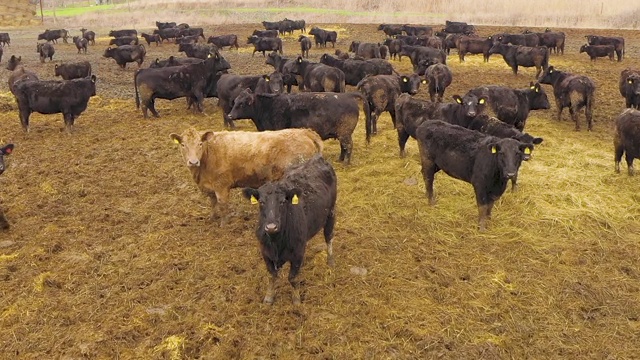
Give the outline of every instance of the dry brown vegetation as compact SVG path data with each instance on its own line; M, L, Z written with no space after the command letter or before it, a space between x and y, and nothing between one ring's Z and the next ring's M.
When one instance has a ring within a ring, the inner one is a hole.
M626 36L628 50L625 62L592 61L576 52L589 30L568 30L567 55L550 58L554 67L591 76L598 85L594 132L574 132L566 111L562 123L553 119L554 110L532 112L527 131L545 139L521 169L518 193L507 192L496 205L487 233L476 231L477 212L472 187L439 172L435 182L437 206L427 206L415 140L409 140L407 158L399 159L396 134L386 113L380 120L379 133L367 147L362 124L356 129L352 166L338 164L339 147L336 141L327 141L325 155L335 166L339 178L338 217L334 247L337 267L328 269L322 239L311 240L302 271L302 306L293 307L284 275L273 307L261 303L268 277L253 234L257 210L234 191L231 201L238 214L224 227L208 222L209 202L197 189L168 134L188 128L222 130L221 111L208 99L204 116L189 113L183 100L157 102L162 118L145 121L133 101L133 66L124 71L100 55L108 42L105 29L95 29L100 37L87 56L77 55L74 45L58 44L54 63L89 58L99 79L98 92L70 135L62 132L62 116L33 114L30 134L23 134L6 82L9 72L0 69L0 141L17 145L0 180L2 204L13 227L0 235L0 347L3 358L242 359L508 359L637 359L640 334L640 210L639 179L613 172L612 120L625 105L617 90L618 73L627 66L638 67L638 32L603 30L596 33ZM455 79L445 98L485 83L524 87L533 79L534 69L523 69L516 77L498 56L485 65L478 55L460 64L454 51L448 60ZM40 64L35 49L37 29L11 30L13 42L4 55L18 54L44 79L53 78L53 63ZM261 56L251 58L248 47L223 52L236 74L270 73ZM352 25L325 25L340 31L337 47L345 50L352 39L375 41L381 37L374 24ZM249 34L258 24L205 27L206 35L225 33ZM176 53L174 44L148 47L148 61ZM285 54L297 54L298 44L291 35L285 40ZM479 27L482 35L519 28ZM409 72L408 60L392 63L398 71ZM242 130L253 130L250 121L238 121ZM325 50L313 48L312 59L317 59ZM544 85L552 103L551 88Z

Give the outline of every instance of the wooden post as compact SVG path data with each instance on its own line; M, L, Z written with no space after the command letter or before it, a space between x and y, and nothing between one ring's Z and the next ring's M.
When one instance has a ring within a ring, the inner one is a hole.
M40 0L39 4L40 3L41 19L41 24L44 24L44 19L43 12L42 1L44 0Z

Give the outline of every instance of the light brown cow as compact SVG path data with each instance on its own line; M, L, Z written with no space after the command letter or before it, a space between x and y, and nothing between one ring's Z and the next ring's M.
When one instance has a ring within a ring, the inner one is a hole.
M180 135L170 134L171 139L181 145L180 149L187 166L199 188L210 197L212 206L212 219L218 218L217 207L226 206L230 188L247 187L258 188L267 182L280 179L289 165L305 161L323 150L323 141L317 133L308 129L288 129L276 131L252 132L233 131L227 132L198 131L191 127Z

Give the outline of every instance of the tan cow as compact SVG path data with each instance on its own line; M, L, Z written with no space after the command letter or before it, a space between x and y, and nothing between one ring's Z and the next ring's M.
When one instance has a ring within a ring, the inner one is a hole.
M198 131L194 128L190 128L180 135L174 133L170 135L172 140L181 145L180 149L187 166L199 188L210 197L212 206L212 219L217 218L217 203L226 206L230 188L247 187L258 188L267 182L280 179L283 175L285 168L292 164L302 162L323 151L323 142L317 133L309 129L288 129L276 131L252 132L235 131L229 132Z

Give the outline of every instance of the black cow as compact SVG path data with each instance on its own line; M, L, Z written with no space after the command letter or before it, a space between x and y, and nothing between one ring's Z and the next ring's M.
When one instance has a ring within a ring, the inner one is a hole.
M137 36L121 36L123 37L118 37L110 40L109 45L114 45L118 46L127 45L137 45L139 44L139 40Z
M540 41L538 35L534 33L518 34L500 33L492 36L495 40L503 44L521 45L523 46L534 47L539 46Z
M345 75L343 71L339 69L320 63L312 63L299 56L294 62L291 69L291 73L301 76L302 80L302 90L306 91L321 92L345 92Z
M200 37L196 35L194 36L182 36L176 37L175 42L177 44L195 44L199 42Z
M148 118L148 110L152 111L153 117L160 117L155 108L155 98L172 100L181 97L187 97L188 103L195 102L197 111L203 112L203 101L212 86L215 90L216 73L230 69L230 64L217 52L205 60L198 63L185 65L144 69L136 71L134 79L136 98L136 107L142 106L143 117Z
M445 91L448 86L452 84L453 77L452 73L448 66L443 64L435 64L428 67L425 72L425 77L428 83L428 89L431 101L436 101L436 93L437 95L437 101L441 103Z
M10 45L11 41L9 33L0 33L0 45L5 46Z
M275 287L279 269L288 262L290 263L288 279L293 289L292 301L294 305L300 304L299 283L297 277L303 262L307 242L322 229L327 249L327 264L333 268L334 262L332 245L336 215L335 206L337 195L337 177L332 166L319 155L304 163L293 165L286 170L283 178L275 182L270 182L257 189L247 188L243 189L243 195L253 203L260 203L260 216L256 232L262 257L271 276L269 286L263 301L271 305L274 301Z
M141 44L139 45L124 45L119 47L113 48L109 47L104 51L103 57L108 58L113 58L116 62L122 69L126 69L126 64L130 62L137 62L139 69L144 60L146 53L146 48Z
M323 140L334 138L340 142L341 151L339 160L350 164L353 144L352 135L356 127L359 116L359 102L362 101L367 123L369 118L366 114L368 110L366 102L359 93L306 93L284 94L256 94L246 88L236 99L232 110L229 115L230 120L251 118L259 131L272 130L279 130L289 128L309 128L317 132Z
M554 69L553 66L549 66L538 81L542 84L549 84L553 86L555 101L558 109L557 116L559 122L561 119L561 114L564 107L569 107L571 117L575 124L576 132L581 128L578 119L578 113L584 106L588 130L591 131L593 123L592 118L592 112L596 87L594 82L589 77L581 75L576 75Z
M41 63L44 63L47 56L52 62L52 58L55 53L55 50L52 44L48 43L38 43L36 48L36 52L39 53L39 56Z
M256 93L283 93L282 74L275 72L270 75L243 75L223 74L217 82L218 105L223 111L223 118L225 127L229 127L235 130L235 124L229 119L228 115L231 111L234 105L234 101L241 92L246 89L250 89ZM270 85L259 90L256 90L261 79L266 81L265 85Z
M108 35L115 38L128 36L133 37L137 37L137 30L133 29L123 29L121 30L111 30Z
M254 36L266 38L277 38L279 34L278 31L279 30L254 30L254 33L253 31L252 36Z
M190 27L188 28L180 29L177 35L177 37L186 36L196 36L201 37L203 40L207 38L205 38L203 28L196 28Z
M619 89L620 93L625 99L625 106L628 108L633 108L640 109L640 70L636 70L628 68L621 72L619 84Z
M476 31L475 27L472 25L470 25L465 22L455 22L446 20L445 23L445 27L442 31L442 32L451 33L459 33L469 35L467 34L475 33Z
M425 79L421 80L417 74L409 75L376 75L367 77L357 84L357 88L364 96L369 105L371 122L371 129L366 131L377 135L377 121L381 113L386 111L390 114L394 127L396 126L395 103L398 96L403 93L407 93L411 95L417 94L421 83L427 84ZM366 140L369 141L369 136Z
M234 47L237 49L239 48L237 37L236 35L230 34L229 35L211 36L208 39L207 43L213 44L219 48L219 49L223 49L224 46L229 46L229 48Z
M589 45L612 45L614 46L618 61L622 61L625 51L625 41L623 37L611 37L592 35L585 35L586 38Z
M587 45L585 44L580 47L579 53L583 53L586 52L589 56L591 61L596 61L598 57L609 57L609 60L612 61L614 60L615 48L613 45Z
M78 55L83 50L85 55L87 52L88 44L88 40L83 37L75 36L72 38L73 42L77 48L78 51Z
M17 57L14 55L12 55L8 62L6 69L12 71L21 63L21 56Z
M338 59L340 59L345 60L350 58L348 52L343 51L340 49L336 49L334 52L334 53Z
M379 50L379 45L374 43L363 43L355 41L352 41L349 48L349 52L353 52L356 57L360 57L365 59L382 58Z
M94 31L90 31L85 28L80 29L80 30L82 33L82 37L86 39L91 45L95 45L95 37L96 35Z
M203 60L208 58L210 54L216 53L215 45L207 44L197 44L183 43L179 44L178 51L183 52L189 57L202 59Z
M14 146L13 144L8 144L0 148L0 175L5 171L6 167L4 157L9 155L13 152ZM10 225L5 216L4 212L2 208L0 208L0 230L4 230L9 229ZM328 245L330 248L330 241Z
M8 79L8 85L11 92L15 97L15 85L20 82L25 81L39 80L37 75L34 72L25 70L23 66L18 66L11 74Z
M423 178L425 182L427 196L431 205L436 204L433 189L434 175L440 170L455 178L472 184L475 192L479 215L479 227L482 232L486 229L486 220L491 217L491 212L494 204L506 190L508 180L516 176L525 153L530 153L533 149L533 145L524 143L510 138L502 139L441 121L425 121L416 131L420 152Z
M309 50L311 49L312 45L311 39L303 35L300 35L298 39L300 43L301 51L301 56L304 57L309 57Z
M298 81L297 76L291 71L295 65L296 59L291 59L285 58L280 55L274 51L267 56L265 63L274 67L274 70L281 73L283 78L283 82L287 89L287 93L290 93L292 86L296 85L302 86L302 80Z
M274 30L278 31L280 26L280 23L278 22L274 22L262 21L262 25L264 26L265 30Z
M333 47L335 47L335 43L337 40L337 31L331 31L323 29L317 27L313 27L308 33L309 35L313 35L315 40L316 47L320 45L326 47L326 42L331 42Z
M428 26L418 25L410 25L406 24L402 26L402 29L407 35L412 36L431 36L433 33L432 27Z
M403 31L403 25L397 24L380 24L377 29L377 30L381 31L380 30L384 32L386 36L391 37L395 35L401 35Z
M540 40L539 46L547 46L549 49L557 54L560 52L564 55L564 51L565 41L566 37L564 32L551 32L548 28L545 32L541 33L537 33Z
M550 105L546 93L539 83L535 83L531 82L528 88L520 89L513 89L505 86L491 85L481 86L470 90L469 93L473 94L478 97L486 97L489 105L497 118L521 131L525 128L528 115L531 110L549 109Z
M256 36L252 36L247 39L247 44L254 44L254 49L252 53L252 58L255 54L255 52L262 52L264 58L266 51L278 51L282 55L283 51L282 40L279 38L261 38Z
M141 36L144 38L148 45L149 45L153 42L155 42L157 47L162 41L162 40L159 34L151 34L141 33Z
M68 43L67 39L68 37L68 31L64 29L50 30L46 29L44 33L38 35L38 40L46 40L44 41L56 43L58 39L62 38L64 43Z
M180 30L181 29L175 28L164 28L166 29L158 30L154 30L153 33L154 34L159 36L162 42L165 40L169 41L171 39L176 39Z
M345 75L345 84L355 86L362 80L369 75L389 75L393 74L393 66L386 61L381 59L358 60L356 59L348 59L344 60L335 58L326 53L320 57L320 63L340 69Z
M407 45L402 47L400 54L400 61L403 56L409 56L410 59L413 66L413 70L416 71L421 61L425 60L426 61L432 64L439 63L446 64L446 54L440 49L436 49L428 47L422 46L413 46Z
M640 158L640 111L633 109L625 109L615 120L614 148L615 166L615 171L619 173L621 159L624 153L628 169L629 176L633 176L635 173L633 162L635 158Z
M96 75L90 77L70 80L52 81L21 81L14 84L15 97L18 105L20 118L23 129L27 132L29 131L29 118L32 112L37 112L43 114L49 114L62 113L67 131L71 131L75 120L87 107L88 102L91 97L96 95Z
M535 67L537 71L536 74L536 79L540 74L541 72L549 67L549 48L537 46L535 47L519 46L495 42L488 53L493 54L498 53L502 55L504 60L508 66L512 68L514 74L517 74L519 66L526 67Z
M190 57L184 58L178 58L171 55L168 59L162 60L158 59L158 58L149 65L149 68L157 68L177 66L192 64L199 63L203 61L203 59Z
M56 64L54 71L56 76L61 76L63 80L69 80L79 78L85 78L90 76L92 72L91 65L88 61L82 61L82 62L59 64L61 65Z
M168 28L173 28L177 26L176 22L160 22L156 21L156 27L160 30Z
M400 53L403 45L402 41L397 39L384 39L386 40L382 43L387 47L389 51L390 59L396 59L398 54Z

